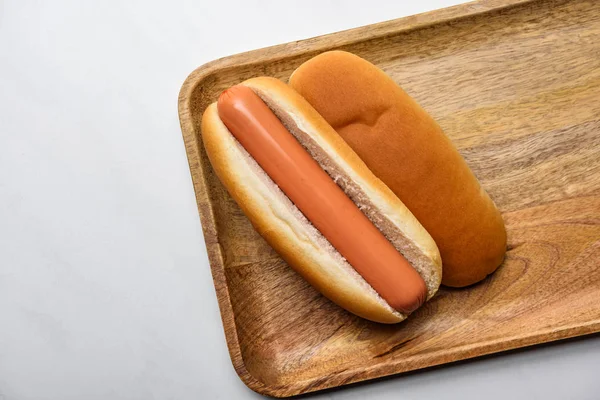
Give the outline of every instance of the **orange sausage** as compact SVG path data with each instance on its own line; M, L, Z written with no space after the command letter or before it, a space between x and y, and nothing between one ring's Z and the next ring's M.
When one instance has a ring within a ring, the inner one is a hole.
M370 221L290 133L262 100L248 87L237 85L223 92L218 101L218 112L222 122L268 175L333 246L349 263L379 294L393 308L404 313L410 313L419 307L426 299L426 286L421 276Z

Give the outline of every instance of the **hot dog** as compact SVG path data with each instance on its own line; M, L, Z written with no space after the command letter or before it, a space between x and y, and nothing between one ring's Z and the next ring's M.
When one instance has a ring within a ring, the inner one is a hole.
M411 313L425 301L426 289L424 281L409 263L392 245L287 130L268 107L250 88L240 85L231 88L222 93L218 101L219 116L227 128L266 173L317 229L348 262L381 296L393 308L404 313Z
M207 154L216 173L258 231L293 268L326 296L341 306L362 317L384 323L399 322L435 293L441 281L441 261L435 242L402 203L365 165L337 134L305 100L281 81L271 78L255 78L224 92L217 103L208 107L202 119L202 138Z

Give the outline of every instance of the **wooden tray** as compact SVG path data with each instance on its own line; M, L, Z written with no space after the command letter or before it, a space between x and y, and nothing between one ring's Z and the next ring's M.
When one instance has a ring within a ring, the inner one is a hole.
M478 2L225 58L201 66L188 77L180 92L179 109L181 124L228 346L235 369L243 381L258 393L284 397L526 346L600 331L600 2L595 0L549 1L490 0ZM315 54L335 48L349 50L377 64L403 86L445 129L502 211L510 234L507 260L495 274L480 284L464 290L441 289L437 296L405 322L391 327L353 317L320 295L291 270L258 235L214 175L201 143L200 122L204 109L225 88L253 76L268 75L286 80L294 69Z

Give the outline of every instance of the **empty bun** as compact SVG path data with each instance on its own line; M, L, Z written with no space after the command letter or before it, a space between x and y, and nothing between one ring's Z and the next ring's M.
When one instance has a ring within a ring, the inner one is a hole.
M347 52L331 51L317 56L301 65L290 78L290 85L305 98L341 136L375 175L383 181L403 202L436 241L443 260L443 284L458 287L467 286L483 279L502 263L506 249L506 233L501 214L452 143L432 117L424 110L386 74L368 61Z

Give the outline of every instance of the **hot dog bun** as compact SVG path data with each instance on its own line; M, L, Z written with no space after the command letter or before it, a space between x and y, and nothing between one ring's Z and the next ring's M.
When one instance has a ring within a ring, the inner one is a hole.
M407 317L390 307L376 291L357 273L271 180L233 136L220 119L215 102L204 111L201 129L204 146L216 174L257 230L288 264L324 295L348 311L367 319L384 323L396 323ZM242 83L256 92L288 129L359 207L396 248L404 255L426 283L428 299L436 293L441 281L441 259L435 242L397 197L371 172L354 152L309 104L286 84L276 79L267 77L248 80Z
M432 117L379 68L355 55L341 51L332 51L317 56L301 65L291 76L290 85L306 99L342 137L377 177L381 179L403 202L436 241L443 260L443 284L456 287L466 286L478 282L494 271L502 263L506 249L506 233L501 214L452 143Z

